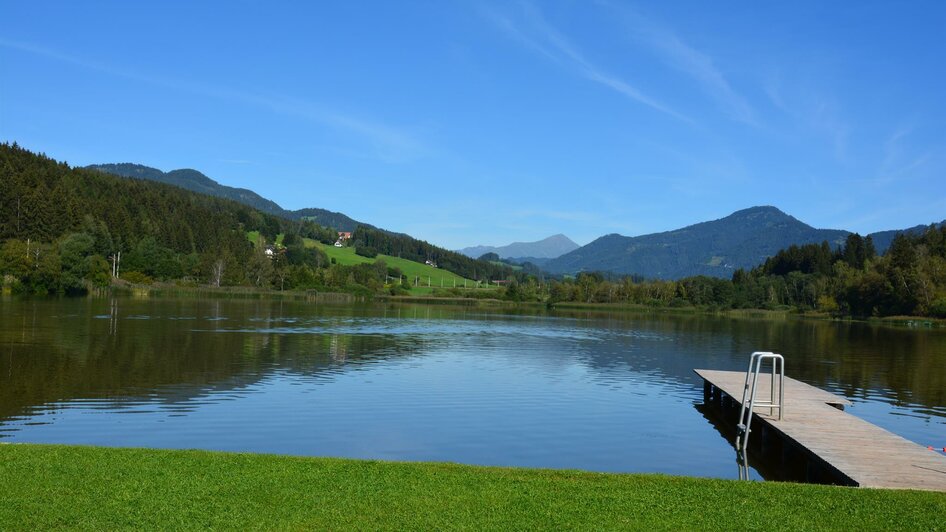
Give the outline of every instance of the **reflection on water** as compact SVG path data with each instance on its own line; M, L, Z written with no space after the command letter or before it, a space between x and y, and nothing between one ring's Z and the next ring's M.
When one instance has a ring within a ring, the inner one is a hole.
M426 306L326 306L276 301L136 299L0 300L0 440L250 451L294 454L671 473L734 478L733 447L695 405L702 403L702 387L692 368L744 370L749 352L768 349L786 355L788 375L852 399L851 412L924 445L943 445L946 424L946 331L897 329L856 324L786 320L734 320L709 317L525 312L516 314ZM778 478L776 473L756 468L747 473L754 478Z

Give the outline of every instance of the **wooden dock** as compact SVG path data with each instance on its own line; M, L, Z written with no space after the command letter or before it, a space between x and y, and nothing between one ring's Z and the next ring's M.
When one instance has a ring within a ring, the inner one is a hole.
M785 377L785 413L782 420L777 420L777 415L769 415L768 407L756 407L749 442L750 448L754 442L763 451L774 450L784 456L791 452L804 458L812 478L833 483L864 487L929 490L946 492L946 456L910 441L843 411L844 406L852 404L845 399L799 381ZM716 405L732 420L737 419L745 381L745 372L696 369L696 373L704 380L704 401ZM767 399L771 376L761 374L757 390L758 397Z

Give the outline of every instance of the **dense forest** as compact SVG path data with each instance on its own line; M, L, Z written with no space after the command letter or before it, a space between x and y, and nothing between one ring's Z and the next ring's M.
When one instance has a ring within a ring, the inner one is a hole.
M400 276L382 263L347 266L332 263L320 249L305 245L305 238L331 245L338 237L337 231L308 220L287 220L227 199L191 192L177 187L150 181L119 177L92 170L75 168L13 144L0 145L0 280L14 291L28 293L83 293L95 286L107 286L117 277L131 282L174 281L180 284L291 289L338 289L363 293L380 292L391 275ZM392 235L367 228L359 234L358 246L376 245L381 250L423 262L425 257L434 257L448 268L455 263L463 270L506 278L513 270L470 259L454 260L456 254L403 235ZM283 234L282 245L274 256L266 255L266 244L274 243ZM259 232L259 242L250 242L247 232Z
M182 169L166 172L143 165L128 163L90 165L85 168L120 176L161 182L196 192L233 200L265 213L289 220L306 220L342 231L353 231L360 225L371 226L353 219L343 214L319 208L308 208L292 211L286 210L274 202L261 196L252 190L230 187L220 184L197 170L189 169Z
M339 237L336 230L305 220L287 220L227 199L199 194L165 184L80 169L28 151L14 144L0 144L0 280L14 292L78 294L116 282L116 278L135 283L166 281L184 285L249 286L267 289L328 289L370 294L402 289L389 283L401 278L400 272L378 261L351 266L334 264L323 251L306 243L307 238L331 245ZM358 254L371 258L380 253L420 262L431 261L468 279L508 281L496 294L509 300L528 301L637 304L659 306L693 306L718 309L745 308L814 310L836 315L865 316L913 315L946 317L946 226L940 224L920 233L897 234L884 255L877 255L873 239L850 233L841 247L823 243L787 247L751 270L737 269L730 280L698 275L674 281L645 280L635 276L616 277L599 273L581 273L574 278L549 280L532 264L516 271L505 264L467 257L410 237L361 226L354 231L351 241ZM282 244L269 256L265 246L276 241L282 234ZM261 235L255 244L246 237L249 231Z
M549 284L545 289L550 302L584 302L640 304L659 306L694 306L719 309L743 308L813 310L835 315L862 317L904 315L930 316L946 318L946 225L931 226L921 234L902 233L897 235L884 255L878 256L871 238L850 234L843 245L834 249L827 243L792 246L779 252L751 271L737 270L730 280L704 276L689 277L676 281L644 281L630 277L609 280L607 274L581 273L575 278ZM518 298L530 299L544 297L534 284L514 287Z

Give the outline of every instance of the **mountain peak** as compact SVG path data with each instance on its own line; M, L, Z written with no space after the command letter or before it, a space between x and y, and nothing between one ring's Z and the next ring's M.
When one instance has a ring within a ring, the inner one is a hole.
M567 246L577 246L577 244L565 235L560 233L548 237L538 242L551 243L559 243L564 244Z
M617 235L606 235L577 250L550 261L544 266L553 273L573 273L579 271L609 271L617 273L635 274L653 278L675 279L692 275L707 275L728 278L736 268L753 268L776 252L793 244L819 243L825 241L839 246L847 235L845 231L815 229L773 206L755 206L737 211L725 217L665 232L632 237Z
M763 206L755 206L739 210L734 212L725 218L736 217L742 217L763 215L793 218L783 211L774 206L765 205Z

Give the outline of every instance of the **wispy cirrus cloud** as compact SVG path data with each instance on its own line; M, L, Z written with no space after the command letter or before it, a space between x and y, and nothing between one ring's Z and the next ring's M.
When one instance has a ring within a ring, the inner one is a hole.
M484 8L483 12L494 25L510 37L528 48L567 69L572 71L585 78L608 88L635 102L646 106L679 120L692 124L692 120L688 117L656 99L624 79L607 71L587 58L566 36L548 22L537 7L528 3L522 3L516 15L507 14Z
M910 125L897 127L883 144L883 158L878 168L878 174L873 180L874 184L883 185L894 183L899 184L902 180L912 178L934 158L934 152L942 152L938 150L927 149L919 152L915 149L916 143L909 142L909 137L915 132L916 126Z
M797 75L789 81L776 71L769 75L763 86L763 90L771 104L793 122L795 126L807 135L826 140L827 144L832 150L834 159L839 163L846 164L850 163L850 142L851 134L854 129L847 118L839 99L814 76L810 74ZM781 135L795 134L791 129L782 129Z
M711 56L687 43L677 32L627 7L609 6L620 14L621 18L630 28L635 39L649 47L664 63L692 78L707 95L717 102L721 109L733 119L751 125L756 125L756 114L746 98L737 93Z
M412 131L352 114L345 114L307 100L269 93L255 92L156 75L119 67L87 59L30 43L0 39L0 47L53 60L109 75L185 93L248 105L319 124L357 137L368 144L374 157L386 162L403 162L429 155L433 150Z

